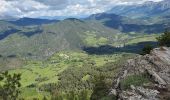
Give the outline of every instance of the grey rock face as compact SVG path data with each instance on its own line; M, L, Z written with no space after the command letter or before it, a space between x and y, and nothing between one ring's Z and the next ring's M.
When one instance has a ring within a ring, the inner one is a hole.
M151 53L147 55L143 56L137 56L136 58L128 60L127 62L118 76L114 81L115 85L114 83L113 88L111 92L112 94L117 95L118 99L123 100L162 100L161 97L161 90L165 90L163 92L166 94L170 95L169 87L170 85L170 48L164 47L160 47L162 48L157 48L151 51ZM127 76L136 75L142 74L143 73L147 73L147 74L152 82L153 83L152 86L144 87L136 87L132 85L130 90L122 90L120 86L120 81L126 78Z

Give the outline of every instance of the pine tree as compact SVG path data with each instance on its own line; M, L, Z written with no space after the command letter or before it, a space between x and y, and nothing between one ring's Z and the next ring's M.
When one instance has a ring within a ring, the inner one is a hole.
M158 42L160 46L165 46L170 47L170 31L166 30L161 36L157 38Z
M21 74L15 74L11 75L6 71L7 72L0 73L0 82L4 84L2 85L0 85L0 99L7 100L16 100L20 93L19 87L21 87L20 81L21 79Z

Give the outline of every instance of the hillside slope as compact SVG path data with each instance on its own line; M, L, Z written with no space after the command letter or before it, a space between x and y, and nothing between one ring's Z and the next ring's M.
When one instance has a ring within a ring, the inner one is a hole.
M58 51L72 49L70 50L77 49L75 50L81 49L81 47L90 45L91 46L103 45L108 43L116 34L120 34L122 32L109 28L105 27L105 26L98 22L88 21L84 21L72 18L55 23L42 25L43 26L36 26L22 27L16 26L14 25L18 31L13 31L8 34L4 33L7 31L0 33L4 34L3 38L0 39L0 54L4 56L14 55L18 55L23 56L23 55L28 56L35 57L47 57L53 54Z

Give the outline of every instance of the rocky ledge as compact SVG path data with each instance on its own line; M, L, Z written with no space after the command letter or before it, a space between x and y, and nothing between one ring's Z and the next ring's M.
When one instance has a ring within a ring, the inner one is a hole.
M138 56L133 59L128 60L127 62L122 68L116 79L114 80L112 89L111 90L110 94L112 94L116 95L118 100L170 100L170 48L165 47L161 47L159 48L155 48L155 49L150 52L152 53L142 56ZM122 83L123 81L128 79L129 76L133 76L137 77L138 80L134 82L130 82L133 81L133 78L129 79L126 83L126 81L123 83L131 85L127 88L123 88ZM138 78L139 75L143 75L145 78L146 76L149 81L150 82L142 83L142 79ZM132 83L133 84L128 84L130 83ZM139 82L138 83L138 84L135 83ZM139 86L137 85L140 84Z

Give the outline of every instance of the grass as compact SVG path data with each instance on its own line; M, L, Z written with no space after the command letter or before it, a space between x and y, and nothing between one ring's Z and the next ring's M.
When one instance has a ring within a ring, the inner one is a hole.
M42 100L44 96L49 99L51 98L50 94L47 92L37 92L36 88L22 88L21 93L23 94L19 97L22 98L23 98L27 100L33 100L33 99L38 97L39 100Z
M100 99L102 100L116 100L116 96L112 95L107 96Z
M156 37L160 36L157 34L154 34L150 35L144 35L135 37L131 39L126 43L131 44L142 42L153 41L157 41L156 38Z
M81 79L84 81L86 81L90 79L90 75L86 75Z
M85 32L86 36L83 38L85 38L84 41L87 46L96 46L109 44L107 43L109 42L107 38L103 37L97 37L96 33L94 32Z
M120 82L121 84L121 88L127 90L125 89L129 89L131 85L137 86L141 86L145 83L149 83L150 82L148 78L146 78L148 77L142 74L140 75L134 75L126 77L125 79Z

